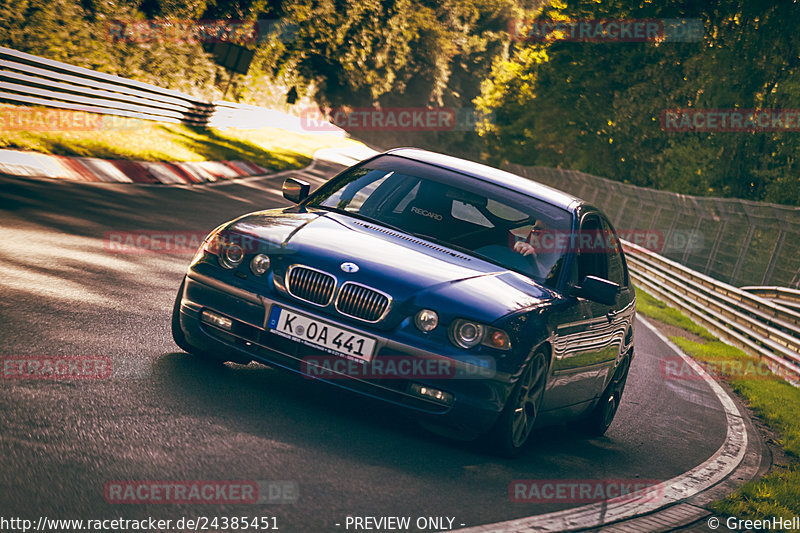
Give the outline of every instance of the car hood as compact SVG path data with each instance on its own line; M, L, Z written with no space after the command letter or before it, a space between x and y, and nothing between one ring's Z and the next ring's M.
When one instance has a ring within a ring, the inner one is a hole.
M393 297L392 315L406 307L421 306L438 302L454 304L473 318L490 322L510 313L535 306L557 297L553 291L527 277L481 259L375 224L341 214L328 212L299 212L289 209L257 212L238 219L227 229L256 238L265 245L272 259L276 276L282 276L291 265L300 264L322 270L336 276L340 282L354 281L387 293ZM347 262L358 265L358 272L343 272L341 265Z

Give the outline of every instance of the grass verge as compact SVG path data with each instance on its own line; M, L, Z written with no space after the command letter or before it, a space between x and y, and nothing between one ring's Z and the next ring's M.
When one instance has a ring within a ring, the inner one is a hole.
M36 108L15 108L11 106L0 106L0 148L32 151L48 154L148 161L197 161L246 160L277 171L304 167L310 163L313 152L320 148L341 147L362 143L330 135L305 134L276 128L248 129L231 128L223 130L118 117ZM24 115L19 113L19 109L27 110Z
M748 482L728 497L713 504L711 509L717 514L745 519L770 519L777 517L787 520L800 515L800 390L772 373L762 364L740 350L720 341L704 328L696 324L683 314L637 288L637 310L644 315L701 337L703 342L676 335L670 337L682 350L700 362L718 378L728 383L747 405L779 435L779 443L792 462L787 466L776 466L770 473L758 480Z

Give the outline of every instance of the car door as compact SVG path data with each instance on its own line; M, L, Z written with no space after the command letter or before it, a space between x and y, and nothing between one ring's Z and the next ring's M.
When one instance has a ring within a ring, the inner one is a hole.
M597 397L602 389L609 371L613 366L617 356L620 340L615 332L616 305L608 305L578 296L568 295L568 305L562 313L555 328L553 351L551 388L546 397L545 409L554 409L588 402ZM579 286L584 277L589 275L608 280L610 276L607 228L601 215L595 211L582 215L579 232L575 236L576 251L568 281L569 288Z
M611 315L610 328L612 341L616 350L617 358L622 357L628 348L628 344L632 343L633 323L635 311L635 293L628 274L627 265L622 250L622 245L616 233L608 220L602 216L604 228L607 235L607 250L609 270L607 279L619 285L619 289L614 306L610 311Z

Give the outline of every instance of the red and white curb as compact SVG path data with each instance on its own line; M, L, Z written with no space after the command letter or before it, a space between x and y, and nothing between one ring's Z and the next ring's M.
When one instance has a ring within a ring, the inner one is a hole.
M81 181L115 183L174 184L184 185L217 182L245 177L269 174L271 171L248 161L215 161L170 163L121 160L110 160L87 157L69 157L11 150L0 150L0 173L18 176L41 177Z
M614 502L605 501L570 509L491 524L460 529L453 533L526 533L555 532L598 528L611 523L642 516L679 503L710 488L723 480L741 464L748 449L748 434L742 415L734 402L723 388L697 363L641 316L637 316L637 321L650 329L694 370L708 385L719 399L727 420L727 432L723 444L710 458L695 468L664 482L658 499L654 500L650 494Z

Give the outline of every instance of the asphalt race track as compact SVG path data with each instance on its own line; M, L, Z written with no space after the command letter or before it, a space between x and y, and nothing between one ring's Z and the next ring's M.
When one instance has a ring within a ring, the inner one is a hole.
M153 517L159 519L206 516L274 517L281 532L346 531L346 516L451 517L455 529L561 510L584 502L519 503L508 497L512 480L666 480L694 468L715 453L726 436L726 420L718 398L702 380L664 380L658 360L675 355L648 328L636 329L636 355L618 417L604 438L578 438L570 428L542 430L525 456L511 462L484 455L473 445L437 437L388 407L315 382L257 365L208 367L174 346L169 329L171 307L191 251L119 253L109 249L109 235L124 232L207 232L222 222L249 211L286 205L279 192L282 176L270 176L211 186L181 187L97 184L0 177L0 356L107 356L113 365L109 379L70 381L0 379L0 499L3 516L96 519ZM294 504L108 504L103 490L108 482L122 480L253 480L289 482L299 490ZM321 164L307 177L317 184L338 167Z

